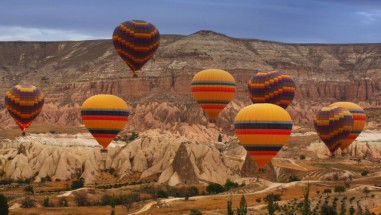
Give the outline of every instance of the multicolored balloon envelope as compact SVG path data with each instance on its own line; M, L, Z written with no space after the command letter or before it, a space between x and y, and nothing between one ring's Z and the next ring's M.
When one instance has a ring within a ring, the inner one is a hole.
M344 139L340 146L341 149L343 150L349 147L349 146L360 134L364 128L366 123L366 116L365 112L359 105L349 102L337 102L332 104L329 106L333 106L342 107L348 109L351 114L352 114L354 122L353 127L349 136Z
M123 60L130 68L136 77L135 72L141 68L154 54L158 47L160 42L160 35L158 29L152 24L148 22L140 20L132 20L121 23L115 29L113 33L113 38L112 38L115 49L120 56Z
M193 78L191 84L191 88L192 94L195 99L201 107L207 114L209 118L209 121L214 121L219 114L227 105L232 99L236 91L236 84L234 79L232 75L224 70L218 69L208 69L198 72Z
M354 122L352 114L345 108L333 106L323 107L314 118L314 125L317 132L319 136L326 145L331 153L334 153L340 146L346 138L350 135Z
M262 103L260 104L255 104L247 106L240 110L236 116L234 124L236 133L241 145L245 148L247 152L256 162L259 168L262 168L271 161L271 160L283 146L287 141L291 133L293 123L291 118L287 111L277 105L266 103Z
M83 104L81 108L81 114L82 120L85 126L89 131L92 135L103 148L107 148L113 139L123 128L127 122L129 114L127 105L125 101L117 96L105 94L100 94L91 97L86 100Z
M250 98L254 104L257 103L270 103L278 105L285 109L290 105L294 97L295 91L295 85L293 80L290 76L278 71L272 71L270 72L260 72L255 75L249 80L248 85L249 94Z
M42 109L44 104L44 96L42 92L36 87L32 85L25 84L21 84L13 87L6 93L5 100L5 105L8 111L23 132L29 127L34 119L38 116Z

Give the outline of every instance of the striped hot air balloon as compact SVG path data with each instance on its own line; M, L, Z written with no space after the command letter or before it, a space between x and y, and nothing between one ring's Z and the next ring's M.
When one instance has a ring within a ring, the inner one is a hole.
M246 150L249 155L255 160L259 168L262 168L271 161L271 160L283 146L287 141L291 133L293 123L291 118L287 111L277 105L266 103L260 103L247 106L240 110L236 116L234 124L235 128L235 132L241 144Z
M346 109L341 107L332 106L328 107L323 107L314 118L314 125L317 132L319 136L326 145L331 153L334 153L340 146L346 138L350 135L354 122L352 114Z
M23 136L25 133L25 129L29 127L34 119L38 116L42 109L44 104L44 96L42 92L36 87L32 85L26 84L20 84L13 87L6 93L5 100L5 105L8 111L23 132Z
M219 114L227 105L232 99L236 91L236 84L234 79L232 75L224 70L218 69L207 69L199 72L193 77L191 84L191 88L192 94L195 99L208 116L210 122L214 122L216 118Z
M127 122L129 113L128 111L128 107L125 101L117 96L105 94L100 94L91 97L86 100L83 104L81 108L81 114L82 120L85 126L101 146L105 149L123 128Z
M352 114L354 122L353 127L349 136L345 138L345 140L341 143L340 148L343 150L349 147L349 146L360 134L364 128L366 123L366 115L364 110L358 105L354 103L350 102L337 102L332 104L329 106L333 106L342 107L348 109L351 114Z
M254 104L257 103L270 103L278 105L285 109L290 105L294 97L295 91L295 85L293 80L290 76L278 71L272 71L270 72L260 72L255 75L249 80L248 85L249 94L250 98Z
M130 68L134 74L134 77L137 77L135 72L140 69L154 54L158 47L160 42L160 35L158 29L152 24L148 22L140 20L131 20L122 23L117 26L114 31L112 39L115 49L120 56L123 60Z

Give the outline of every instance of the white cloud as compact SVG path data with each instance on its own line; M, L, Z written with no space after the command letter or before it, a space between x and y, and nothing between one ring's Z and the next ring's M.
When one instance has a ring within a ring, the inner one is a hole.
M359 15L365 19L361 20L367 23L372 23L376 21L380 18L381 18L381 13L380 11L372 12L370 12L360 11L355 13L358 15Z
M0 41L51 41L74 40L83 40L100 39L93 36L94 35L89 35L70 30L57 29L41 28L35 28L16 26L0 26Z

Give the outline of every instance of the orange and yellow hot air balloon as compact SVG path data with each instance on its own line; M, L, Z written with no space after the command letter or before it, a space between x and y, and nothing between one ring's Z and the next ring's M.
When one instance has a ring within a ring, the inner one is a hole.
M90 97L83 104L81 108L81 114L82 120L85 126L101 146L106 149L113 139L123 128L127 122L129 114L128 109L126 102L122 99L116 96L107 94L101 94Z
M25 131L31 124L34 119L38 116L42 109L44 104L44 94L36 87L32 85L26 84L20 84L13 87L6 93L5 100L5 105L8 111L23 132L23 135L25 135Z
M353 127L349 135L342 142L340 146L341 150L348 148L351 143L358 137L364 128L366 123L366 115L364 110L358 105L354 103L350 102L337 102L332 104L329 106L334 106L341 107L345 108L352 114L354 122L353 123Z
M346 109L341 107L333 106L323 107L317 114L314 119L314 126L316 130L318 135L326 145L332 154L339 148L342 143L350 134L352 129L353 123L353 117L351 113Z
M234 124L236 133L241 145L245 148L247 152L256 162L259 168L261 169L271 161L271 160L283 146L287 141L291 133L293 123L291 118L287 111L280 106L268 103L259 103L257 104L249 105L240 110L236 116Z
M210 122L214 122L216 118L219 114L228 104L232 99L236 91L236 84L234 79L232 75L224 70L218 69L207 69L199 72L194 76L192 80L191 87L192 94L195 99L208 116Z

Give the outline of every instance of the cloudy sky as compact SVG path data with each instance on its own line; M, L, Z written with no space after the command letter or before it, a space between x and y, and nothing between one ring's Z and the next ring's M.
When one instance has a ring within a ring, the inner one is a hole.
M245 38L253 38L286 42L329 43L364 43L381 42L381 0L133 0L59 0L5 0L0 2L0 41L13 41L17 40L34 41L110 39L114 28L121 22L133 19L140 19L149 21L157 27L161 34L189 34L201 30L211 30L225 34L232 37Z

